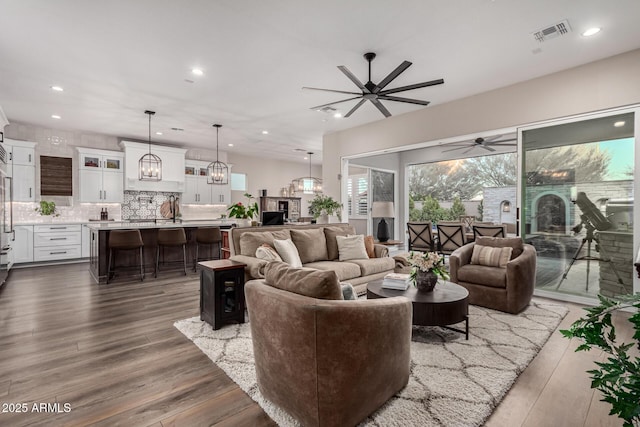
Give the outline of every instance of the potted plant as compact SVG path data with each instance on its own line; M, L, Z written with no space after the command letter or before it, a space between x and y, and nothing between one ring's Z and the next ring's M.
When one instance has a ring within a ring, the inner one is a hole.
M341 222L341 214L342 204L334 200L331 196L327 196L323 194L316 194L314 198L309 203L308 211L318 223L328 223L328 217L335 214Z
M594 347L603 351L607 356L606 360L596 361L597 369L586 371L592 378L591 388L596 388L601 391L604 397L602 401L608 402L611 406L610 415L615 415L624 420L624 427L640 426L640 357L627 353L634 347L640 350L640 293L629 296L621 297L615 300L599 295L600 304L598 306L585 308L588 314L574 322L569 329L560 331L566 338L578 338L584 342L574 351L587 351ZM635 307L635 313L627 320L633 324L635 332L633 336L636 342L624 343L617 343L615 328L612 323L612 313L618 309Z
M228 216L230 218L235 218L239 221L236 221L238 226L250 226L252 221L257 214L259 210L257 202L253 201L256 199L250 194L245 192L244 196L249 200L245 206L242 202L238 202L230 206L227 210L229 211Z
M439 277L446 281L449 277L449 275L445 268L445 262L444 257L434 252L415 252L411 251L407 259L408 262L412 267L410 278L414 285L422 292L432 292Z
M55 202L51 201L52 202L46 202L48 201L41 200L39 203L39 207L36 207L34 210L43 216L52 216L57 217L60 215L57 211Z

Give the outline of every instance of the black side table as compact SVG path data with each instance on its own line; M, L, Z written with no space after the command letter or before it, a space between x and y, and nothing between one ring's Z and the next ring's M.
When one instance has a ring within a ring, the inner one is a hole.
M244 323L245 300L244 295L244 270L246 264L226 259L201 262L197 263L201 267L200 288L200 319L210 324L216 330L229 321Z

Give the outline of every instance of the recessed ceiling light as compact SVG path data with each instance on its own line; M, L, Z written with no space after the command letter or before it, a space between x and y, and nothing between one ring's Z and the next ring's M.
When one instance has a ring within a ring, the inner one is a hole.
M159 131L158 132L157 130L156 135L163 135L163 133Z
M264 130L263 129L262 134L266 135L269 134L269 131L267 130Z
M340 118L342 117L341 113L337 112L334 114L335 119L336 118Z
M202 69L196 68L194 68L191 70L194 75L201 76L204 74Z
M229 147L233 147L235 145L233 143L229 143L228 145Z
M61 116L59 115L54 114L50 116L52 117L50 118L57 119L61 119Z
M598 27L594 27L589 29L588 29L582 33L582 37L583 36L587 37L592 36L600 32L601 30L602 29Z
M54 91L62 92L64 89L62 87L58 86L51 86L50 88Z
M309 158L305 156L303 159L306 160Z
M614 124L615 127L623 127L625 125L625 121L616 121Z

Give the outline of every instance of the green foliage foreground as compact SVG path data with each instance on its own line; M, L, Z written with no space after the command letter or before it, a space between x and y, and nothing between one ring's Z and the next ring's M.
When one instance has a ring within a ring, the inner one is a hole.
M610 415L615 415L624 420L624 426L640 426L640 357L634 357L628 353L633 347L640 351L640 293L630 296L621 297L617 300L610 299L599 295L600 306L584 308L588 314L574 322L569 329L559 331L567 338L580 338L583 342L575 351L587 351L594 347L598 348L605 352L608 356L605 362L596 361L597 369L587 371L592 380L591 387L600 390L604 396L602 400L612 405ZM612 323L612 313L620 308L636 307L636 311L628 320L632 323L635 331L633 336L635 342L617 344L615 328Z

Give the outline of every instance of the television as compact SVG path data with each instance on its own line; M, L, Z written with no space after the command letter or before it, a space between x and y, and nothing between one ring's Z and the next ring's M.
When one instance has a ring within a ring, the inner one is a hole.
M285 211L263 211L261 220L263 226L272 225L284 225Z

